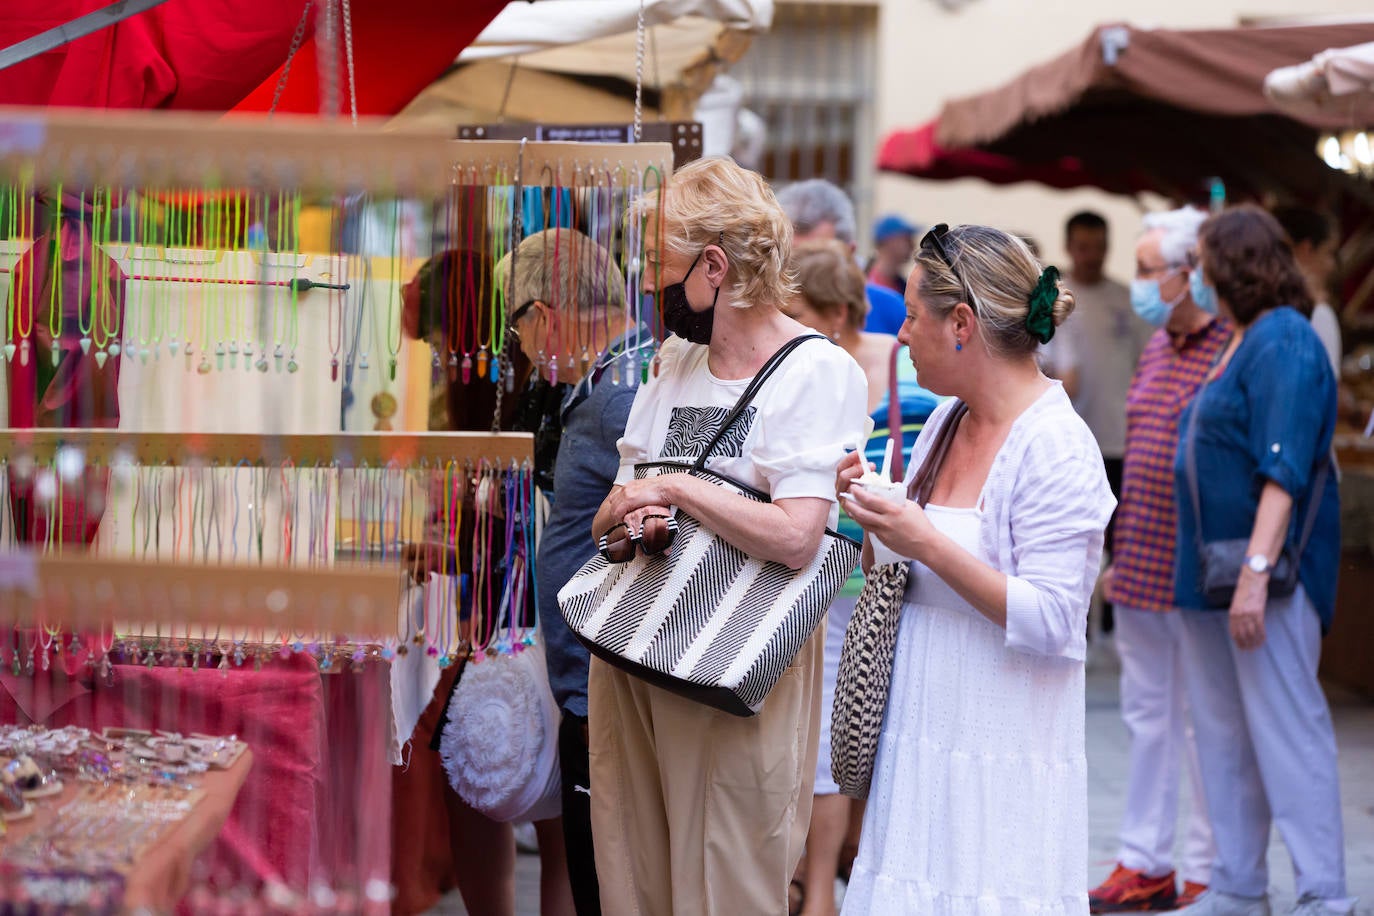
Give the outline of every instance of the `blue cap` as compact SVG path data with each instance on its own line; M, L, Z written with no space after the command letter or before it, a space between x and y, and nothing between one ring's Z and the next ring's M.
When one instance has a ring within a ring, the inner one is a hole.
M880 244L889 238L898 235L914 236L918 231L918 227L898 215L891 214L883 217L876 222L874 229L874 244Z

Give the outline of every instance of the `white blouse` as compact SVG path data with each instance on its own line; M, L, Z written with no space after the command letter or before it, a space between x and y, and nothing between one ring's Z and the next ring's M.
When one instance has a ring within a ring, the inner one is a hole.
M715 449L706 467L768 494L774 500L809 496L835 501L835 470L847 451L861 447L867 438L867 382L860 367L843 349L824 339L806 341L790 354L757 394L746 416ZM672 336L661 347L659 371L636 395L619 448L621 463L617 485L633 479L635 464L658 460L695 460L749 384L750 379L727 380L714 377L708 366L709 348ZM838 510L832 507L832 526Z
M994 460L978 502L983 509L979 536L985 555L995 559L994 566L1007 575L1007 611L1006 646L1017 650L1084 661L1086 653L1086 620L1103 550L1105 528L1115 507L1100 452L1091 431L1074 410L1061 384L1057 382L1017 418ZM908 486L956 402L950 399L935 409L912 449L907 476Z

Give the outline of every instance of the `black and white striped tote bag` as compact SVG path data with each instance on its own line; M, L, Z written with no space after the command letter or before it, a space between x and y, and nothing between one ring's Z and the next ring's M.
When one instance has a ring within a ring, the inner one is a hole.
M675 511L678 532L668 552L650 557L638 552L632 561L614 565L599 555L583 566L559 592L559 604L571 630L596 656L651 683L694 700L742 717L756 714L781 675L824 618L827 609L860 560L860 544L827 528L812 562L800 570L750 556L683 511ZM792 341L765 364L695 463L655 462L636 466L637 479L664 473L692 473L749 499L768 501L768 495L704 468L707 457L788 353L813 334Z

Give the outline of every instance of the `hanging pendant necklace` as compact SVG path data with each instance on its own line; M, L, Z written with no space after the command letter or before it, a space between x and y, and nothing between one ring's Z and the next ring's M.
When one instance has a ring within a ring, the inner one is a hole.
M26 273L26 293L15 306L15 330L17 334L20 366L28 366L30 350L30 339L33 332L36 312L34 284L35 266L34 258L30 260ZM32 195L27 175L20 184L28 219L24 220L27 225L27 233L31 239L37 236L37 207L36 198ZM15 343L7 342L5 349L7 359L13 361L15 350ZM27 326L25 322L25 306L27 306Z
M49 304L49 330L51 342L51 361L54 368L58 366L61 356L61 326L58 315L59 291L63 282L63 264L61 256L62 214L62 185L58 184L56 193L55 222L51 243L51 253L49 264L50 299Z
M385 339L389 360L388 365L389 381L395 382L401 342L401 321L395 310L399 296L405 246L401 229L402 213L401 201L397 199L395 203L395 223L391 281L388 285L388 300L387 323L385 327Z
M91 271L88 284L83 274L87 259L83 257L78 260L78 278L77 282L78 298L75 304L76 308L78 329L80 333L79 345L83 356L90 354L93 341L91 335L95 324L98 292L96 259L94 255L90 260ZM98 208L93 200L90 216L90 226L85 225L86 201L85 190L79 193L80 234L85 235L89 230L93 256L97 238L98 224ZM83 309L83 298L87 307Z
M16 300L21 300L20 290L14 289L6 304L6 319L4 329L4 344L0 361L12 361L17 348L14 342L14 336L18 304ZM19 238L17 209L20 205L19 187L12 185L8 189L8 238L12 239Z
M300 290L297 284L290 286L288 335L289 355L286 365L287 372L293 374L298 371L299 365L296 358L299 335L298 311ZM301 198L299 194L292 196L293 251L300 253L300 230ZM280 373L280 357L278 357L278 370Z

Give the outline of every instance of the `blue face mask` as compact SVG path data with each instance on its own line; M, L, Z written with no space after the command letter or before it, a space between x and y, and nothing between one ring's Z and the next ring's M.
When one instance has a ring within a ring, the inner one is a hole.
M1214 316L1218 314L1218 302L1215 288L1205 282L1203 271L1199 267L1192 270L1189 278L1190 292L1195 304L1201 309L1209 314Z
M1186 296L1186 291L1182 292L1172 301L1167 302L1162 299L1158 280L1136 279L1131 282L1130 297L1132 306L1138 316L1153 327L1162 327L1167 321L1174 308ZM1171 271L1165 276L1171 276L1177 271Z

